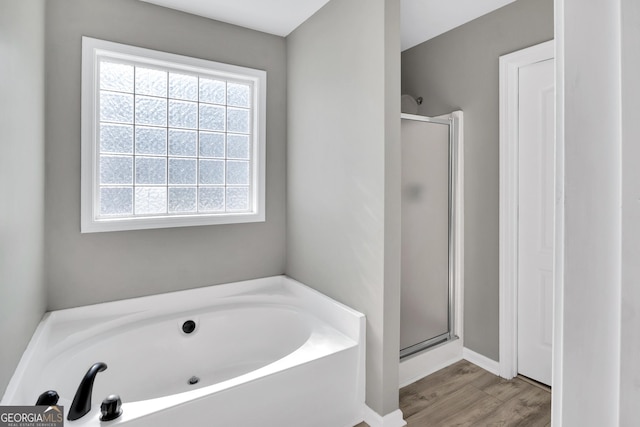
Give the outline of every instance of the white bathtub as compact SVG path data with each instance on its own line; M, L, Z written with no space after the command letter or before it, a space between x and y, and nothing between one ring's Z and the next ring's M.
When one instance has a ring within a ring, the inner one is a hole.
M58 404L65 407L65 426L82 426L173 427L178 426L255 427L348 427L362 421L364 405L364 355L365 323L363 315L285 276L267 278L51 312L45 315L22 358L2 400L2 405L33 405L40 393L50 389L56 390L61 397ZM77 388L85 373L96 362L105 362L109 369L97 374L94 386L91 412L76 421L67 421L66 416ZM123 415L114 421L99 422L101 400L111 394L119 394L123 400ZM188 320L194 320L197 326L192 334L184 334L182 324ZM196 385L189 385L189 379L194 376L201 379Z

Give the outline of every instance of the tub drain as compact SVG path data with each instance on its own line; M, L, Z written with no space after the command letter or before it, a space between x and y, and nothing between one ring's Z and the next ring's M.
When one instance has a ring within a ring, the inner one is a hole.
M188 381L189 385L193 385L197 384L200 380L201 379L196 376L192 376Z
M186 334L191 334L196 328L196 323L192 320L188 320L184 322L182 326L182 331Z

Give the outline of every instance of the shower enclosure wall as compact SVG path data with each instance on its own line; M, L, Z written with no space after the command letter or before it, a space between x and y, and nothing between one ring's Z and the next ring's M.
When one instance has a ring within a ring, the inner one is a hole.
M434 118L402 113L402 247L401 322L401 358L417 353L434 346L457 338L456 311L456 295L458 276L456 265L460 251L457 247L458 210L458 143L460 136L459 126L462 112L457 112L446 116Z

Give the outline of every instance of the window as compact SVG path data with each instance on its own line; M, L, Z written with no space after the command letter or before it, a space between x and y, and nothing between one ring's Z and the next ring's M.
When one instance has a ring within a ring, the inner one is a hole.
M82 80L82 232L93 232L264 221L266 72L258 70L187 57L83 37Z

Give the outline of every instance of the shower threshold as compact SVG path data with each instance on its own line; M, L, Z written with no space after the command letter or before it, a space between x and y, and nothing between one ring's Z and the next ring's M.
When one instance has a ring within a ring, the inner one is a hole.
M458 339L458 337L448 332L439 335L422 342L413 345L400 350L400 359L404 358L445 343Z

